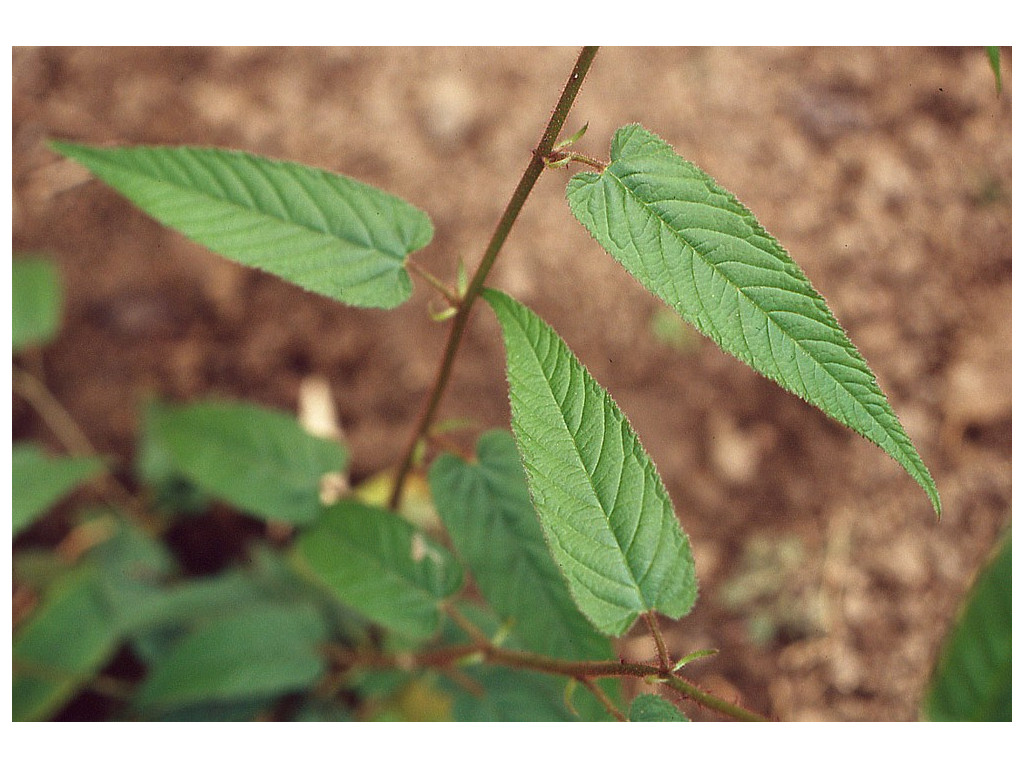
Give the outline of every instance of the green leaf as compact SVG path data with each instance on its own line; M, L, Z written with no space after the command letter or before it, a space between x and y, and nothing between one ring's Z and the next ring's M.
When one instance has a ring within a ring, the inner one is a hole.
M299 525L313 521L321 512L320 481L326 473L339 471L346 464L347 454L337 443L307 434L292 415L247 404L209 401L185 406L153 404L145 422L152 432L145 439L159 443L178 471L205 491L257 517Z
M700 169L678 156L667 143L637 124L618 129L612 142L610 163L602 173L579 173L570 180L566 197L575 216L616 260L645 287L728 352L878 445L902 465L927 493L937 514L941 511L938 493L932 478L879 387L874 376L821 297L789 255L744 206Z
M407 521L384 510L345 500L326 510L319 523L299 536L297 546L306 568L344 603L378 624L413 639L426 639L435 633L440 625L440 603L462 585L462 570L449 552L430 540Z
M344 303L362 307L393 308L407 299L413 289L405 264L409 254L428 245L434 232L428 215L403 200L347 177L289 162L282 162L234 151L189 147L100 148L54 141L54 150L80 163L157 220L231 260L266 271L306 289Z
M117 648L118 636L100 592L95 570L87 567L76 569L60 580L49 590L42 604L16 633L13 642L13 704L12 719L16 721L43 720L53 715L102 668Z
M993 558L978 575L959 617L944 645L926 695L924 708L927 718L934 721L1010 721L1012 717L1012 575L1011 536L1007 531Z
M578 719L566 706L563 695L564 681L556 677L528 670L512 669L497 667L479 667L462 670L482 687L482 693L468 691L465 687L449 684L445 685L454 698L452 714L454 720L462 722L572 722Z
M565 583L546 546L513 439L506 431L485 432L477 444L477 461L471 464L450 453L439 456L430 469L429 480L436 507L463 562L472 573L480 592L502 620L512 620L514 633L527 650L563 658L586 659L608 659L612 654L610 642L596 631L576 608Z
M39 446L29 443L16 443L12 449L12 506L13 532L15 536L30 525L64 496L84 481L100 473L104 467L102 459L90 457L47 457Z
M629 713L629 720L635 722L688 722L689 720L678 708L660 696L653 694L640 694L632 701Z
M525 671L476 663L460 665L460 672L478 683L482 691L470 691L463 685L451 679L444 678L439 682L455 699L453 715L456 720L485 721L609 721L613 718L588 689L580 685L566 687L566 679ZM514 630L510 633L490 607L460 599L454 604L460 614L479 629L497 645L514 650L528 650ZM446 616L438 643L440 647L471 643L474 639L459 625ZM604 678L596 682L610 700L616 704L622 701L621 680L614 678Z
M640 614L655 610L677 619L690 610L696 598L696 576L690 548L657 471L621 411L568 348L563 340L533 312L504 294L489 289L483 294L497 315L505 339L513 427L532 497L553 557L565 575L577 606L602 633L618 636L626 632Z
M988 57L989 63L994 75L997 95L1001 94L1002 88L1000 57L1000 51L998 46L986 46L986 52Z
M266 604L248 607L201 625L180 640L166 656L153 665L137 696L136 705L142 710L178 708L200 703L246 700L298 690L311 686L326 668L318 649L329 637L321 615L309 605L285 606Z
M52 340L56 335L60 321L62 294L59 276L55 267L49 260L34 258L20 258L13 261L11 293L12 301L12 351L17 352L31 345L42 345Z
M148 622L165 591L165 583L178 575L177 564L173 555L158 538L154 538L139 527L106 513L107 524L114 528L113 534L88 552L87 559L97 567L100 589L111 615L111 621L122 635L129 635L138 627L143 626Z

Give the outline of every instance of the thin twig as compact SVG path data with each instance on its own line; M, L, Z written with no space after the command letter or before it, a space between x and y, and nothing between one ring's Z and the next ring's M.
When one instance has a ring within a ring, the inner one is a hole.
M450 289L446 284L417 262L409 258L405 264L410 268L440 293L451 306L457 307L460 300Z
M94 457L99 454L73 418L40 380L22 368L14 366L12 370L12 389L33 407L57 439L71 455Z

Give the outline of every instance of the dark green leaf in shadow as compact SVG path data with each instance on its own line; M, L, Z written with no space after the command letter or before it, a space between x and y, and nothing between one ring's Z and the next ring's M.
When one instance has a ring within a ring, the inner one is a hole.
M45 720L54 714L81 689L85 686L113 655L119 643L117 630L101 594L96 571L89 567L81 567L57 581L47 593L42 603L13 637L13 702L12 719L16 721Z
M310 687L326 668L319 648L328 638L327 628L319 612L307 605L286 606L264 604L247 607L201 624L179 640L167 654L153 665L138 693L135 705L143 711L176 709L200 703L228 702L282 694Z
M485 433L477 444L477 462L467 462L452 454L442 454L430 468L429 479L435 505L463 562L468 566L483 596L503 620L512 621L512 630L525 649L562 658L585 659L608 659L613 655L609 640L596 632L574 604L564 580L547 549L512 436L502 430Z

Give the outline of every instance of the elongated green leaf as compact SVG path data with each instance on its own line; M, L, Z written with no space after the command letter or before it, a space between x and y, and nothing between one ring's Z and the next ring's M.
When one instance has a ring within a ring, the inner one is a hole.
M377 623L413 639L426 639L437 631L440 621L440 602L458 590L462 582L462 570L449 552L429 539L406 521L386 511L346 500L326 510L319 523L299 537L298 550L308 570L335 593L342 602Z
M663 698L655 694L639 694L630 705L629 720L635 722L688 722L689 720L679 709Z
M49 260L37 258L20 258L13 261L11 293L12 301L12 345L15 352L34 344L45 344L55 336L59 326L62 296L60 284L56 268Z
M611 162L602 173L578 173L570 182L566 193L573 213L607 251L643 285L728 352L875 443L902 465L927 493L937 514L941 511L938 493L932 478L881 391L872 372L805 275L776 240L763 229L751 212L700 169L678 156L669 145L637 124L619 128L612 142Z
M285 606L265 604L248 607L203 625L180 640L169 654L154 665L138 693L136 704L141 709L181 707L204 702L222 702L284 693L308 687L324 672L325 664L318 649L327 639L327 628L320 614L308 605Z
M925 698L925 714L932 721L1010 721L1012 717L1012 574L1011 535L1006 533L994 557L979 574L964 605L962 612L945 643Z
M625 633L640 614L656 610L676 619L688 612L696 599L696 577L688 540L683 534L659 475L618 406L590 375L553 330L527 308L502 293L488 289L484 295L498 317L505 339L513 428L534 503L554 559L564 573L577 606L601 632L616 636Z
M997 95L1001 94L1002 88L1001 68L1000 59L1000 50L998 46L986 46L986 51L990 66L993 72L995 81Z
M20 442L12 447L12 503L13 535L17 535L48 510L58 501L82 482L98 474L104 467L102 459L90 457L47 457L38 445Z
M405 301L411 293L411 281L405 267L408 255L430 243L434 230L426 214L403 200L347 177L289 162L281 162L234 151L189 147L100 148L54 141L53 149L80 163L157 220L229 259L266 271L313 292L354 306L391 308Z
M471 464L452 454L443 454L435 461L429 473L430 487L439 513L462 560L472 572L480 592L503 620L512 620L512 630L526 649L556 657L586 659L609 659L613 653L609 641L595 630L574 605L565 583L546 546L513 439L506 431L493 431L482 435L477 445L477 462Z
M303 430L295 418L287 414L243 403L204 402L185 406L152 405L147 418L148 440L158 443L180 473L205 491L255 516L295 524L310 523L321 512L320 483L325 473L342 470L347 457L343 448L334 442L313 436Z
M12 719L16 721L43 720L52 716L101 669L116 649L119 638L100 592L95 569L84 567L69 573L49 590L42 604L15 635L13 642L13 704Z

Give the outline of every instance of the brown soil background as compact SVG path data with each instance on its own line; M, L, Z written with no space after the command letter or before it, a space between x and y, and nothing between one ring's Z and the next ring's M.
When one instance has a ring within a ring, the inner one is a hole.
M724 354L705 339L682 336L675 348L651 332L659 307L574 221L563 199L568 171L544 173L496 266L490 282L525 301L551 323L619 402L658 465L693 545L701 584L699 607L667 632L675 655L710 646L722 652L690 667L698 683L782 720L913 720L939 644L974 574L1011 515L1011 54L1004 48L1004 91L999 98L982 49L605 49L600 52L565 129L590 124L579 150L604 158L614 128L635 120L654 130L745 202L805 270L865 356L938 483L945 515L936 523L924 492L882 452ZM59 339L37 360L49 386L100 450L130 461L141 399L149 393L176 401L221 394L295 411L299 382L313 373L328 377L352 451L355 483L397 461L439 358L446 329L425 319L430 292L420 280L412 301L391 313L346 308L221 260L150 220L44 146L51 137L93 142L220 145L321 166L387 189L427 210L436 224L435 241L415 258L447 280L459 255L475 265L575 59L574 49L13 49L13 244L15 251L44 251L58 260L66 285L66 318ZM482 310L471 323L441 415L471 417L480 428L508 425L507 396L497 324ZM13 436L55 442L25 403L13 399ZM648 658L654 649L639 631L623 642L622 655Z

